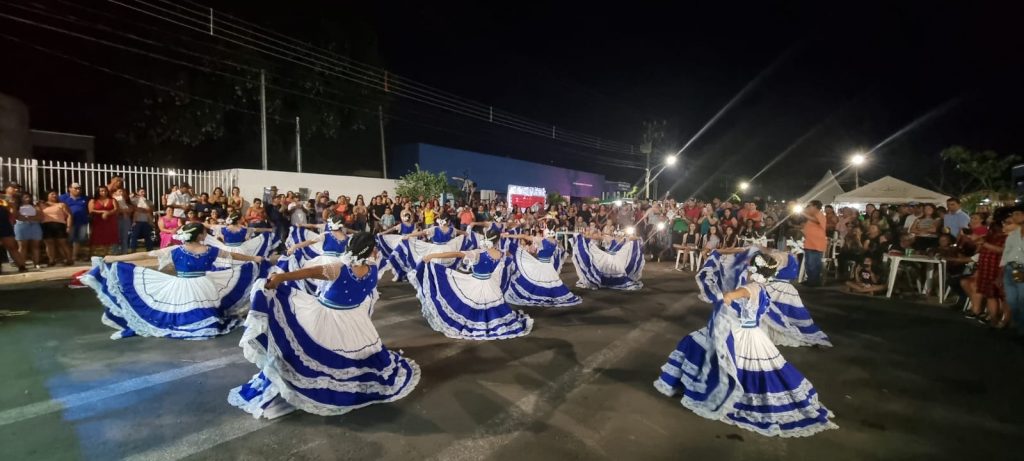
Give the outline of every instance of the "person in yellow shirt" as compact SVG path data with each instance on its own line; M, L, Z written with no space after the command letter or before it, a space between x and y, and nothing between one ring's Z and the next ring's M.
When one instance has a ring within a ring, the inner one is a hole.
M424 227L429 227L434 225L437 215L436 211L431 204L428 203L425 208L423 212L423 219Z

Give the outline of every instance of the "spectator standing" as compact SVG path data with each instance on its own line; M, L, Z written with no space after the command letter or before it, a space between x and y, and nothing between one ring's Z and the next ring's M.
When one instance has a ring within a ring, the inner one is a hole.
M1016 337L1017 341L1024 340L1024 208L1017 206L1012 209L1011 221L1016 227L1007 235L1000 261L1000 266L1003 267L1004 279L1003 284L1006 296L1006 303L1011 312L1016 329Z
M958 238L961 232L969 227L971 223L971 218L961 208L960 200L955 197L950 197L947 201L947 212L943 218L943 225L954 238Z
M289 216L289 221L292 226L305 226L308 222L308 214L302 202L297 200L292 202L287 205Z
M155 243L155 232L153 227L155 206L147 197L145 188L139 188L132 202L134 208L133 223L130 240L131 244L130 246L131 252L135 252L138 246L138 241L140 238L144 239L146 251L152 251Z
M980 310L984 307L989 325L996 328L1004 327L1008 319L1004 307L1005 299L1002 285L1004 280L1001 266L1003 253L1008 236L1004 231L1005 224L1010 224L1010 209L1002 208L996 210L994 214L994 220L990 226L989 231L979 249L979 257L975 274L975 282L977 290L972 299L972 313L978 316L982 315Z
M117 205L111 196L107 186L100 186L96 191L93 198L89 203L89 211L91 218L90 248L89 252L90 258L93 254L95 247L101 247L105 255L110 254L113 247L119 244L118 229Z
M132 246L130 243L130 239L133 221L133 213L130 194L124 189L124 185L122 177L118 175L114 175L110 179L107 186L110 196L115 201L116 209L118 238L118 242L115 248L114 254L127 253Z
M89 226L90 220L89 203L89 199L83 194L81 184L74 182L69 185L67 193L60 195L59 200L66 205L71 215L73 225L69 232L69 238L71 242L71 257L72 261L77 260L81 251L81 244L89 242Z
M942 222L937 216L934 205L926 204L922 208L922 215L915 220L911 233L915 238L914 249L922 252L938 246L937 239Z
M34 202L32 195L28 193L22 193L14 229L16 240L19 246L19 250L26 259L31 256L34 268L38 269L41 261L40 248L40 242L42 239L42 232L40 223L41 219L41 211L38 207L38 204Z
M41 208L42 216L42 226L43 243L47 254L50 267L55 266L59 259L63 259L69 267L74 264L74 254L69 246L68 235L74 230L74 220L72 212L66 203L60 199L56 190L51 190Z
M822 257L827 245L826 228L826 219L822 209L822 202L813 199L804 210L803 215L806 219L803 227L805 264L807 279L803 285L816 287L821 285Z
M192 198L190 185L186 183L182 183L177 190L172 191L168 196L166 206L170 207L174 210L173 215L183 221L185 218L186 211L191 208Z
M14 221L17 215L17 210L8 190L17 190L9 186L5 188L5 194L0 197L0 244L2 248L7 250L14 262L20 272L25 272L28 270L25 264L24 257L18 249L14 231Z

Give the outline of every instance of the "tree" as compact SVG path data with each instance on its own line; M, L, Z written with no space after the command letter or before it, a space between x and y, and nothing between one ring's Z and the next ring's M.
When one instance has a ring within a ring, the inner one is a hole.
M558 191L548 192L546 199L548 205L562 205L567 204L567 201Z
M421 170L418 164L415 165L416 170L405 175L399 178L396 188L395 194L415 199L421 196L428 198L436 197L443 193L451 191L452 187L447 180L446 172L432 173L428 171Z
M960 146L952 146L942 151L941 156L944 160L952 163L955 169L966 176L961 188L961 192L977 192L981 191L998 193L1007 191L1010 187L1010 168L1020 161L1020 157L1016 155L1001 156L992 150L980 151L972 151Z

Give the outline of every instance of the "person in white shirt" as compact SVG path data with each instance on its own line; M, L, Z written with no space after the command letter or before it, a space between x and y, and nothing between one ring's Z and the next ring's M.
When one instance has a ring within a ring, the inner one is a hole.
M173 208L173 216L184 220L187 210L191 208L191 204L192 198L190 185L186 183L182 183L177 190L171 192L167 198L167 207Z
M288 209L290 217L290 222L292 226L305 226L308 222L308 212L301 200L296 200L288 204Z
M134 207L133 222L130 237L130 246L132 254L137 250L139 238L144 239L146 251L152 251L156 243L156 234L153 227L154 217L154 204L147 198L145 188L139 188L131 201Z
M1003 268L1003 285L1007 303L1009 307L1016 330L1016 337L1018 341L1024 341L1024 206L1020 205L1013 207L1011 217L1014 229L1003 228L1007 235L999 265Z

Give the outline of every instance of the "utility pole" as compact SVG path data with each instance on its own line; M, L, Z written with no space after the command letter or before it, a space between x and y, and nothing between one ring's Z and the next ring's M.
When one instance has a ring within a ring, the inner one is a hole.
M297 172L302 173L302 159L301 140L300 117L295 117L295 141L296 145L297 165Z
M260 101L261 123L261 148L262 170L268 170L266 119L266 107L265 84L265 73L262 69L260 72Z
M646 159L645 163L644 196L647 200L651 198L651 156L654 151L656 145L664 136L664 128L667 122L663 120L661 121L652 121L643 123L645 130L642 136L642 142L640 146L641 152L645 154Z
M387 179L387 163L386 156L385 135L383 123L383 116L382 105L379 105L378 108L380 140L381 153L382 165L382 178Z

